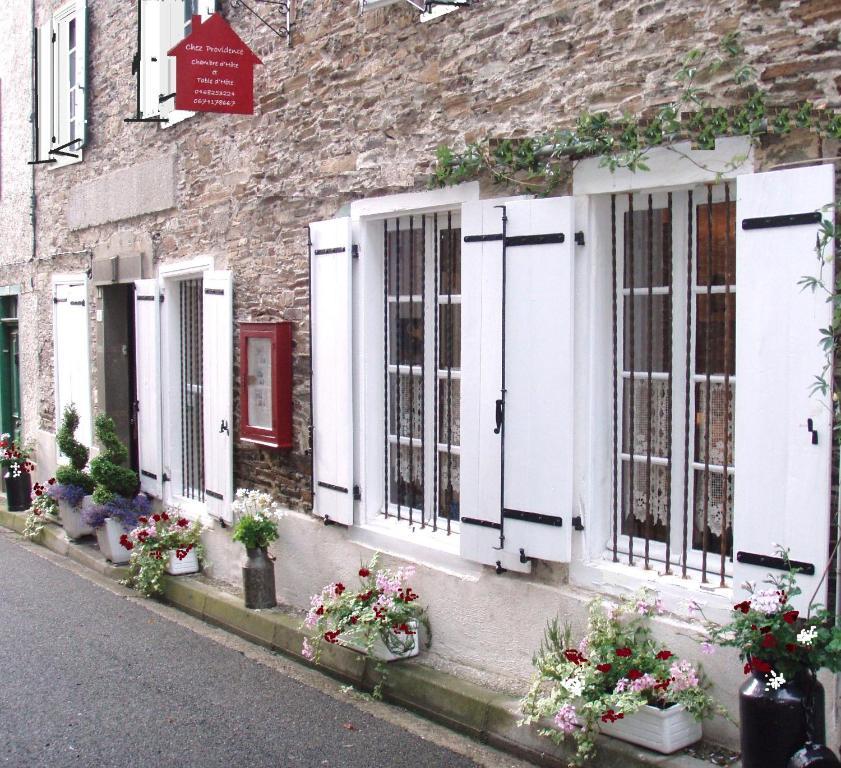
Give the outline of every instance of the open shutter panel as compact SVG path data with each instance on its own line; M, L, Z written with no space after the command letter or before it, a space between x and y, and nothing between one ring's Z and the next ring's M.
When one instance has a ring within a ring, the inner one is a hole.
M37 29L36 35L37 47L37 66L36 79L38 92L37 97L37 140L35 150L36 154L35 161L46 161L51 159L49 152L54 145L53 106L53 71L54 61L53 28L50 21Z
M161 61L161 52L166 41L162 37L162 10L165 4L158 0L141 0L140 11L140 37L141 43L139 76L140 80L140 107L143 117L152 117L160 114L160 106L157 96L162 92L161 73L168 64L166 60Z
M335 522L347 525L353 525L353 435L351 266L352 262L351 218L339 218L310 225L311 248L310 257L311 295L310 299L312 388L313 509L315 514Z
M141 488L144 492L161 499L163 479L161 435L160 331L160 297L158 283L153 279L135 281L135 345L139 463Z
M71 150L82 150L86 143L88 94L87 79L87 39L88 17L87 0L77 0L76 17L76 45L75 72L78 91L75 108L78 119L76 124L77 138L79 142L71 146Z
M810 394L810 388L825 362L818 329L829 327L832 307L823 293L802 289L798 283L804 276L818 274L815 244L819 224L802 216L799 223L779 218L795 214L812 214L834 201L834 173L832 164L737 177L737 260L734 526L734 583L738 590L745 579L760 582L772 571L763 556L776 557L775 542L789 548L791 559L814 567L814 576L802 575L798 580L803 592L794 603L804 611L826 565L829 547L832 422L829 397ZM816 599L825 604L827 584L824 580Z
M232 273L228 271L205 272L203 279L203 393L205 498L208 513L228 523L232 523L233 479L233 332Z
M59 424L66 406L74 404L79 416L79 426L76 433L77 439L89 447L92 443L91 394L88 343L88 319L85 282L73 284L56 283L54 297L54 325L56 401L56 420Z
M513 570L528 571L531 558L565 562L570 558L572 494L573 199L569 198L542 200L486 201L465 205L463 216L463 346L471 352L464 362L462 410L462 555L471 559ZM486 238L502 234L502 203L508 216L503 294L503 240ZM505 307L504 326L505 393L503 401L503 302ZM504 483L502 476L504 435Z

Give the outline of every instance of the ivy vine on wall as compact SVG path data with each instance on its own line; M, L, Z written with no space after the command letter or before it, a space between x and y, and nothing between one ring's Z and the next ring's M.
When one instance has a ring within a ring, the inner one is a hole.
M429 184L434 188L461 183L487 173L498 183L527 192L549 194L565 180L569 162L588 157L600 157L602 166L647 171L646 156L654 147L663 147L682 154L674 144L687 141L696 149L714 149L717 137L746 136L755 140L762 134L786 135L794 128L809 129L824 138L841 139L841 112L816 107L810 100L788 107L770 106L767 92L759 86L755 69L747 61L737 32L724 36L717 51L694 49L687 54L675 76L679 90L675 100L660 107L649 117L627 114L617 117L605 112L585 112L575 119L574 127L558 129L538 136L516 139L484 139L469 144L460 152L445 144L438 148L436 166ZM727 69L743 94L742 102L729 107L715 106L699 84ZM734 157L729 161L734 167L744 161L745 157Z

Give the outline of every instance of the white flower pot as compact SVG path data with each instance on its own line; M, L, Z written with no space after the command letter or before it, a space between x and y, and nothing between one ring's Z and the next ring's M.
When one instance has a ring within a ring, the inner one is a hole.
M700 740L702 736L702 726L681 704L664 709L646 705L636 712L614 722L599 723L601 733L665 754L670 754Z
M121 523L117 519L107 518L102 526L96 530L96 535L99 548L108 561L116 565L129 563L130 558L130 551L124 548L120 543L120 537L127 532Z
M377 659L388 662L417 656L419 652L419 643L418 624L417 620L409 620L407 624L415 634L409 636L412 642L411 646L403 653L395 653L390 650L378 633L371 647L371 656ZM360 632L347 632L340 635L338 639L341 644L353 650L364 654L368 652L364 634ZM391 630L403 645L408 637L403 633L396 633Z
M173 575L180 575L184 574L195 573L199 571L199 564L195 548L192 548L183 559L178 559L175 550L170 550L168 554L168 562L166 568L167 573Z
M83 497L81 505L77 507L72 506L64 500L59 500L59 515L66 534L70 539L75 540L94 533L94 529L85 524L82 518L81 510L89 507L93 502L91 494Z

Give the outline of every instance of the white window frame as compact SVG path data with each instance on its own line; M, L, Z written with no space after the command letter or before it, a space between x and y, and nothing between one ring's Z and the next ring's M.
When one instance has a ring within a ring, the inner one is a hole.
M163 502L182 511L187 518L200 520L203 524L212 525L215 519L209 514L205 503L182 496L174 490L180 486L180 464L181 446L180 423L180 373L179 340L180 324L176 297L178 284L184 280L201 278L205 273L214 270L214 260L208 257L159 267L158 274L161 292L164 297L161 319L161 358L163 363L161 372L162 422L162 468L169 481L163 484Z
M395 515L383 516L383 452L385 424L383 418L383 220L406 217L453 212L453 224L460 220L462 203L479 199L479 183L474 182L446 189L394 195L357 201L349 206L360 257L353 262L353 302L355 335L354 342L354 401L355 477L361 481L362 500L356 503L355 524L349 531L353 539L364 545L394 550L395 545L409 557L428 556L433 549L447 566L464 570L466 564L459 555L457 526L452 526L452 535L448 536L445 529L432 532L430 524L423 528L416 522L411 528L405 519L398 522ZM432 416L427 414L429 436L425 443L429 461L426 474L425 504L432 504L434 482L432 476ZM434 331L434 317L428 301L425 333L431 344ZM427 389L432 393L433 376L427 375ZM427 270L432 269L431 251L427 251ZM432 359L425 360L430 375Z
M611 276L609 267L611 247L609 194L650 191L656 194L677 189L683 190L707 183L733 181L737 175L753 172L753 148L748 139L737 137L718 140L715 151L692 150L688 143L650 151L646 161L651 171L634 173L625 169L610 170L600 166L598 157L580 162L573 173L573 194L578 197L576 229L584 231L586 245L580 250L587 267L577 275L577 294L586 299L577 306L576 326L587 330L574 341L588 362L585 378L590 383L587 394L576 394L576 406L580 427L576 427L576 470L584 529L583 536L574 537L570 583L618 596L645 584L658 590L668 610L687 616L687 601L691 599L705 607L708 617L726 620L733 589L719 587L717 578L702 586L699 578L681 579L678 559L672 556L672 575L664 575L659 561L647 572L641 557L632 568L626 561L614 563L608 549L612 533L612 409ZM682 508L682 475L673 468L672 496L673 510ZM672 317L685 318L685 291L678 290L673 297ZM673 263L675 285L686 285L686 260L679 258ZM672 324L673 360L676 346L685 344L685 329L680 322ZM684 364L673 365L673 391L684 391ZM671 442L682 450L683 432L675 428ZM681 485L680 506L675 506L676 485Z

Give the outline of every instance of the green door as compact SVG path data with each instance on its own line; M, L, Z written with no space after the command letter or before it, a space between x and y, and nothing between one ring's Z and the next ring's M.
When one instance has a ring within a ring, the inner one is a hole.
M19 338L17 314L17 296L5 296L0 298L0 432L9 433L16 439L20 439L21 427L21 408L19 366Z

